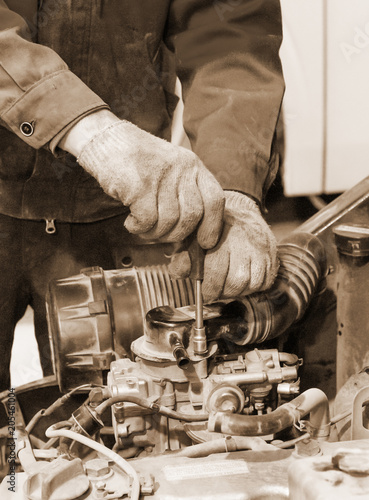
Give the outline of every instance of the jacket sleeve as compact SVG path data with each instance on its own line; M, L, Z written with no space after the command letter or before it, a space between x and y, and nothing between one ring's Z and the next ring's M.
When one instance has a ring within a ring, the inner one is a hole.
M279 0L172 0L167 31L168 35L167 44L176 55L177 73L181 81L184 104L184 127L189 137L193 149L217 178L223 188L241 191L250 195L262 203L267 190L275 177L279 161L274 147L276 126L284 91L284 84L279 56L279 50L282 39L281 17Z
M28 144L36 149L46 145L53 138L77 119L90 112L108 106L75 75L69 71L67 66L59 56L49 48L32 42L30 31L24 19L7 7L4 1L0 0L0 124L11 130Z

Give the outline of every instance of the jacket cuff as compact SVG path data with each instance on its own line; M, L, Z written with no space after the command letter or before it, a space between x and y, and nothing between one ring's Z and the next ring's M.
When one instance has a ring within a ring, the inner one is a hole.
M96 109L92 109L82 114L76 118L72 121L52 138L50 142L44 146L47 150L51 152L55 157L61 157L69 153L66 151L58 147L59 143L68 132L72 128L81 120L85 117L97 111L98 110L106 108L109 109L107 105L102 108L100 107Z
M61 70L43 79L26 92L7 110L2 114L2 119L5 123L16 135L33 148L38 149L48 143L61 131L78 118L98 109L109 108L107 104L85 85L78 77L68 70Z
M214 175L224 190L235 191L245 194L258 202L261 207L263 200L263 190L265 181L269 174L269 166L267 161L260 158L255 152L248 148L244 151L235 144L233 149L229 148L228 143L224 148L221 140L219 145L216 140L207 147L199 149L194 149L205 165ZM228 142L225 138L223 142Z

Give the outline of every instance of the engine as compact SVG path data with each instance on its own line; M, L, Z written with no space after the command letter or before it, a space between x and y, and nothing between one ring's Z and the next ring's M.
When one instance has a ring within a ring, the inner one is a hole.
M331 425L328 398L321 390L313 388L300 393L299 369L303 359L281 349L280 336L303 317L313 298L324 289L327 272L326 254L322 241L311 233L296 232L278 246L280 268L273 287L265 292L207 304L203 307L204 335L199 335L196 320L193 283L189 280L172 281L165 266L123 269L107 271L97 268L83 270L80 275L51 283L47 303L49 327L58 392L58 397L39 411L24 418L15 402L18 459L13 464L21 471L23 494L16 499L56 500L141 498L144 494L156 498L198 498L205 484L212 498L289 498L286 469L290 464L292 447L296 456L319 455L323 443L331 437ZM229 485L220 478L237 475L237 485L229 494ZM260 460L266 473L260 487ZM195 457L198 468L183 460ZM226 454L222 460L208 457L214 454ZM188 493L175 487L176 483L189 488Z
M51 283L47 303L50 338L56 375L2 395L1 399L8 412L0 436L2 469L7 471L0 488L1 500L73 500L141 498L188 500L203 499L269 499L362 498L369 495L368 397L367 344L367 312L357 297L367 297L368 259L368 178L304 224L278 247L280 269L272 288L264 292L209 304L203 307L203 330L196 324L195 291L191 280L172 281L165 266L126 268L109 271L96 268L82 270L79 275ZM322 316L311 315L311 301L333 291L330 274L337 268L337 378L340 389L335 401L336 413L331 419L328 399L323 391L302 380L302 385L310 387L300 393L299 369L303 361L288 348L284 335L308 323L307 316L314 316L312 332Z
M72 390L81 385L94 383L104 386L91 391L94 405L104 405L104 399L110 399L116 450L121 450L126 458L162 453L211 439L222 423L221 414L260 417L270 415L279 407L299 393L298 368L302 361L295 355L278 351L275 347L260 349L256 345L273 339L285 331L290 324L300 318L323 280L326 272L324 250L318 239L308 234L297 234L279 246L280 270L273 288L267 292L209 304L204 306L205 340L200 349L195 319L194 292L191 280L171 281L165 267L107 271L97 268L86 270L80 275L51 284L48 302L49 323L57 376L61 390ZM233 429L232 433L271 437L285 428L273 425L272 419L269 425L259 425L259 430L242 431ZM291 425L287 419L283 426Z

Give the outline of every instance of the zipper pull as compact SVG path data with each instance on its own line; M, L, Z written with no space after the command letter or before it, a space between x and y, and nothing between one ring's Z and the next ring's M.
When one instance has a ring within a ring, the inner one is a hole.
M45 220L46 224L45 230L47 234L53 234L56 232L55 221L54 219L47 219Z

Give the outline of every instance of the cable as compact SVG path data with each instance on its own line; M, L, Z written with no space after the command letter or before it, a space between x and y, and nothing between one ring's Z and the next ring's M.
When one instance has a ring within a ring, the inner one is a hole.
M117 403L126 402L133 403L144 408L152 410L154 412L173 419L180 420L187 422L195 422L208 420L209 414L184 414L170 409L164 406L158 404L154 402L151 402L146 399L134 396L115 396L108 399L96 407L95 411L98 416L101 416L106 410L108 408Z
M288 448L305 439L310 438L310 434L309 433L305 433L300 436L291 440L280 443L273 443L273 445L280 449L284 449Z
M352 409L349 409L331 418L331 425L337 424L336 423L352 414Z
M139 500L140 494L140 483L138 474L132 466L125 460L116 453L105 446L97 442L92 439L67 429L55 429L55 426L51 426L45 431L45 435L49 438L58 438L62 437L76 441L104 455L109 459L115 462L116 465L126 474L132 478L131 496L131 500Z
M347 417L351 415L352 413L352 408L350 408L338 414L331 418L331 425L333 425ZM362 406L365 407L369 405L369 401L365 401ZM365 371L366 369L364 368L361 372Z
M321 210L326 207L328 203L320 196L312 195L307 197L310 202L317 211Z

